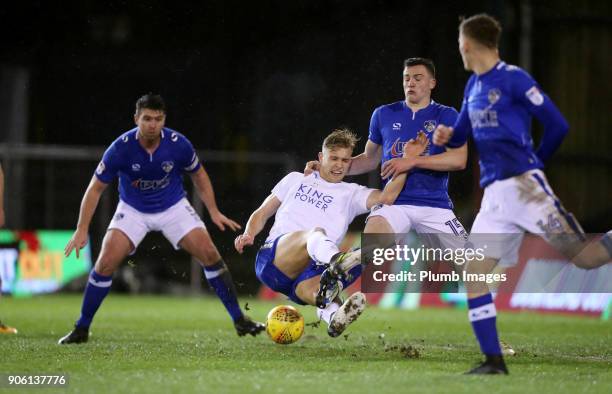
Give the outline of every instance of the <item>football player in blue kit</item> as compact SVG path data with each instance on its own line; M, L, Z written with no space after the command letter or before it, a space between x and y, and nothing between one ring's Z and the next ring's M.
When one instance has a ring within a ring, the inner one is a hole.
M404 60L403 77L404 99L375 109L371 117L368 140L364 152L352 158L348 175L356 175L373 171L382 163L381 176L385 185L400 173L408 173L407 181L393 205L382 205L374 207L368 217L364 233L378 235L381 243L390 244L401 241L398 235L407 233L413 228L430 247L458 248L463 246L467 234L453 211L453 204L448 193L449 172L465 169L467 159L467 144L450 148L429 145L422 155L402 157L403 148L408 141L415 139L419 132L424 132L430 142L437 124L455 123L457 112L454 108L442 105L432 100L431 94L437 83L434 63L429 59L416 57ZM306 164L305 174L318 167L320 163L313 161ZM329 279L327 274L321 278Z
M86 191L81 204L77 228L64 250L67 257L74 249L77 256L88 241L88 229L101 195L111 181L119 177L120 202L103 241L102 247L94 268L91 272L84 294L80 317L71 332L59 340L59 344L66 344L87 342L92 319L111 287L113 274L123 260L134 251L149 231L161 231L176 249L182 248L198 260L203 267L205 277L223 303L233 321L238 335L255 335L264 330L264 325L253 321L244 314L238 304L235 287L228 269L212 241L201 219L185 197L182 179L184 173L189 175L213 222L223 231L227 227L234 231L240 228L238 224L221 213L217 207L211 182L200 162L190 141L180 133L165 127L166 109L163 99L158 95L147 94L138 99L134 119L137 127L124 133L112 143L105 153Z
M472 134L480 159L480 184L484 191L481 207L471 229L470 242L476 246L487 246L484 261L469 261L466 267L467 274L488 274L499 264L504 265L516 263L518 250L524 231L540 235L580 268L594 268L610 262L612 254L612 240L609 234L598 240L590 241L586 239L577 221L562 205L551 189L542 170L544 163L559 147L569 127L561 113L530 75L520 68L501 61L498 49L501 26L497 20L487 14L478 14L462 21L459 28L459 48L465 69L474 73L467 82L461 111L456 122L440 124L434 133L434 145L452 147L465 146L468 135ZM468 293L469 319L486 360L467 373L473 374L508 374L500 348L496 325L496 311L490 291L485 282L465 282ZM529 128L533 116L545 127L540 146L535 150Z

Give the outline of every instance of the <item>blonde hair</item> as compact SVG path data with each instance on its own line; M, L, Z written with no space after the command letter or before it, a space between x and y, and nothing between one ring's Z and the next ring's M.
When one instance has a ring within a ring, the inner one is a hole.
M359 139L354 132L347 128L341 128L333 130L324 140L323 143L323 148L333 149L340 148L349 148L352 150L354 149Z

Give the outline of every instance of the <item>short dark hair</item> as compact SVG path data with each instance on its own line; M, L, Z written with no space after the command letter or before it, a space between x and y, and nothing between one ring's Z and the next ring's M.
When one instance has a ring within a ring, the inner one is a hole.
M347 128L340 128L336 129L324 139L323 143L323 147L331 150L338 148L349 148L352 150L354 149L359 139L354 132Z
M499 40L501 35L502 27L499 21L493 17L485 13L481 13L462 20L459 26L459 32L490 49L496 49L499 45Z
M166 111L166 106L164 101L162 97L158 94L148 93L139 98L136 102L136 109L135 107L136 114L139 114L142 109L148 109L163 112L165 115Z
M409 58L404 60L404 68L409 67L417 66L418 65L423 65L429 72L433 78L435 78L436 74L434 62L431 59L419 57L412 57L414 58Z

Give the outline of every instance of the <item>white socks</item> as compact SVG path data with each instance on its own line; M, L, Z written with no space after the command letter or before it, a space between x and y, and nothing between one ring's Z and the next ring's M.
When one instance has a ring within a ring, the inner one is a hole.
M318 308L317 309L317 316L319 319L324 321L329 325L332 318L336 311L339 309L340 305L334 302L330 302L324 309Z
M323 233L318 231L314 231L308 238L307 243L307 250L310 257L317 262L325 264L330 262L332 258L335 254L339 253L339 250L335 243Z

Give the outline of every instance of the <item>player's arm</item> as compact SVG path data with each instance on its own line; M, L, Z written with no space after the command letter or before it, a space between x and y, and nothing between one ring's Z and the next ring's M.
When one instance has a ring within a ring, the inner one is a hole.
M71 254L72 250L75 250L77 258L79 258L80 250L87 244L88 238L88 230L94 213L99 202L100 197L108 185L108 184L101 181L94 175L89 184L81 202L77 227L72 237L65 248L65 256L67 257Z
M351 163L347 175L357 175L369 172L377 168L380 162L382 155L382 146L370 140L368 140L366 144L364 152L352 158Z
M381 172L381 176L384 180L389 177L396 177L398 174L407 172L414 168L427 169L437 171L456 171L465 169L467 161L467 142L459 148L452 148L446 147L446 152L438 154L426 156L411 156L393 159L384 163Z
M387 184L383 190L376 190L372 191L368 197L366 204L368 210L374 206L380 204L391 205L393 204L404 187L407 177L407 173L405 172L400 174L393 179L389 182Z
M201 165L197 170L189 174L200 198L205 205L210 215L211 219L220 230L224 231L226 224L231 230L236 231L242 227L236 222L228 218L220 212L217 205L212 184L209 176Z
M274 194L272 194L266 198L259 208L252 213L245 227L244 233L235 238L234 244L236 249L239 253L242 253L245 246L252 245L256 236L261 232L269 218L274 215L282 203Z
M535 153L542 162L547 161L559 147L569 130L569 125L559 110L549 97L543 92L539 88L536 82L526 73L520 69L513 73L512 86L512 93L515 99L521 103L544 127L544 132L540 144Z
M3 170L1 164L0 166L0 227L4 226L5 222L4 201L4 175Z
M402 172L397 174L387 184L382 191L375 191L370 194L366 203L368 209L377 204L384 204L389 205L393 204L404 187L408 172ZM424 132L420 131L418 134L416 139L411 139L404 145L403 154L403 158L417 157L423 153L430 142Z
M454 124L439 124L434 132L432 139L433 145L444 146L448 148L458 148L463 146L466 144L468 137L472 131L471 122L469 117L468 102L469 93L475 81L475 77L473 76L469 79L464 92L464 96L461 109Z

